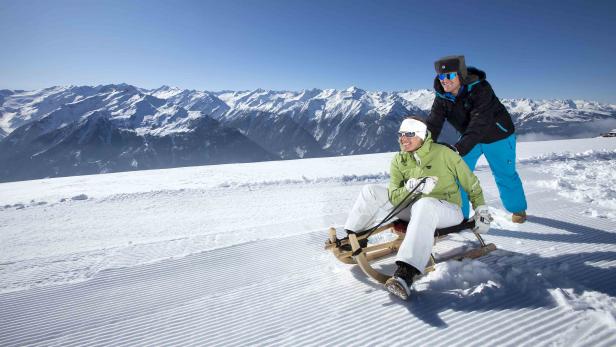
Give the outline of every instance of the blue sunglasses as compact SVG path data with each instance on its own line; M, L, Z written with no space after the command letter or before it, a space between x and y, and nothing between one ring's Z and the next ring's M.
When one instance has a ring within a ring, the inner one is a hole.
M442 73L438 74L438 76L441 81L446 79L453 80L457 75L457 73L455 72L452 72L448 73Z

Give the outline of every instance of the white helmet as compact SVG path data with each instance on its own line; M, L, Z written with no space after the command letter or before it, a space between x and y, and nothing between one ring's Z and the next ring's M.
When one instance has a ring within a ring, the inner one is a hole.
M401 124L399 129L399 133L413 132L417 136L424 140L426 139L427 135L427 128L426 124L418 120L410 118L405 118Z

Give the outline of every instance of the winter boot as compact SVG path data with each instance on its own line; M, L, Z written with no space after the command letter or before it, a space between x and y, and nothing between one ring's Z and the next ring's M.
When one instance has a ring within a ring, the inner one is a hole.
M527 217L525 210L520 212L516 212L512 214L512 222L515 223L523 223L526 221Z
M421 274L417 269L410 265L400 261L397 261L396 264L398 265L397 269L392 277L386 281L385 286L388 291L392 294L397 296L403 300L407 300L410 295L410 288L413 282L414 276Z

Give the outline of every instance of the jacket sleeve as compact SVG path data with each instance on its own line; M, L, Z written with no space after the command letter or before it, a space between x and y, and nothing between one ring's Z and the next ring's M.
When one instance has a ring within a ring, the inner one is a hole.
M495 96L491 86L485 81L476 86L472 94L469 96L472 107L470 113L470 120L466 130L462 135L460 139L455 145L460 155L463 156L470 152L475 145L481 140L485 133L489 132L491 126L494 121L494 115L491 111L493 99Z
M479 179L477 177L469 168L459 155L449 150L448 154L450 163L461 186L467 193L474 209L479 206L485 204L485 201Z
M404 187L404 178L399 166L398 160L399 156L397 154L393 159L391 163L390 170L390 179L388 187L388 193L390 202L395 206L402 202L408 193Z
M427 127L431 134L433 141L437 142L439 137L442 130L443 125L445 121L445 112L443 103L436 97L434 101L429 115L426 120Z

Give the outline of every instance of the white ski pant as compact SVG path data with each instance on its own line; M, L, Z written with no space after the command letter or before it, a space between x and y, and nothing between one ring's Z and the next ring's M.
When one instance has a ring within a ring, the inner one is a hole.
M409 208L403 210L396 216L403 220L409 221L405 237L397 254L396 261L401 261L411 265L423 273L430 257L434 241L434 231L438 228L443 228L459 224L463 219L461 208L457 205L450 202L429 197L423 197L417 201ZM367 185L364 186L347 218L344 228L348 230L359 232L374 226L388 213L395 207L389 201L387 188L379 185Z

